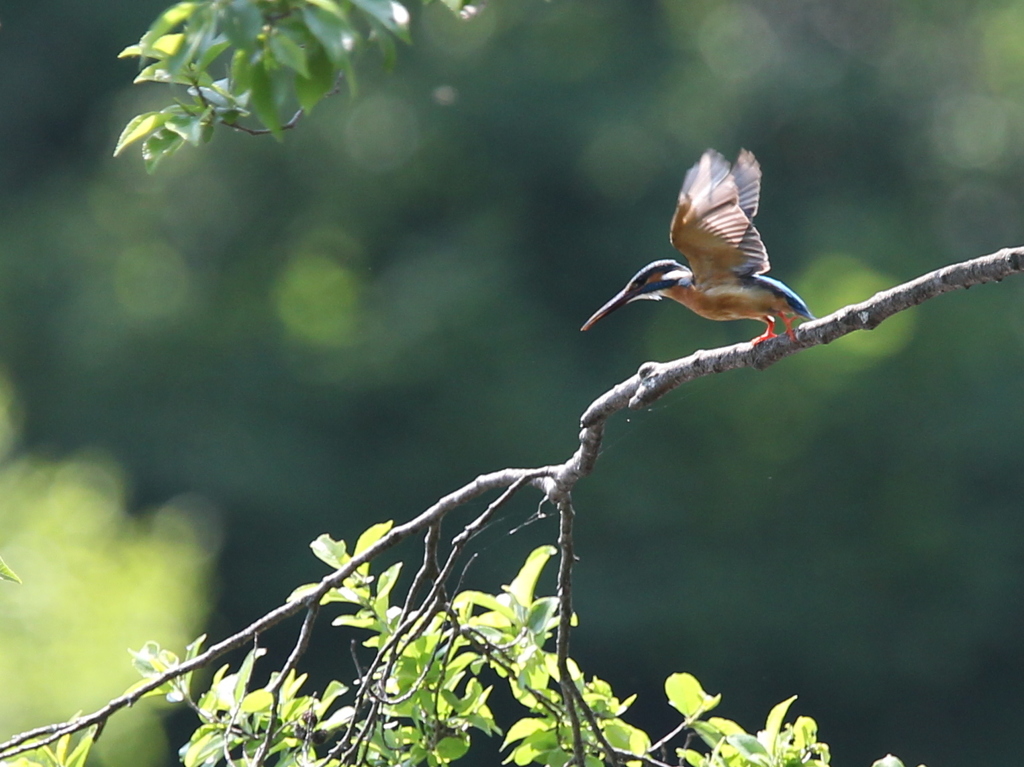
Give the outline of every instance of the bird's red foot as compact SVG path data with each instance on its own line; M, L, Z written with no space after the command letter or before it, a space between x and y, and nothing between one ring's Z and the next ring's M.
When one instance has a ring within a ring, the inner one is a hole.
M795 342L796 340L794 331L792 325L792 320L784 315L783 314L782 319L786 328L786 333L790 340Z
M777 337L772 324L768 324L768 326L763 334L751 340L751 345L756 345L772 338Z

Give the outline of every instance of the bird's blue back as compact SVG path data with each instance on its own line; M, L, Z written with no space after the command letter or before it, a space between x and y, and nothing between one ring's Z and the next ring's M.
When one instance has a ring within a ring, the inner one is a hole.
M776 294L782 296L797 315L810 319L814 319L814 315L810 311L805 302L790 288L782 282L773 278L758 274L749 276L749 279Z

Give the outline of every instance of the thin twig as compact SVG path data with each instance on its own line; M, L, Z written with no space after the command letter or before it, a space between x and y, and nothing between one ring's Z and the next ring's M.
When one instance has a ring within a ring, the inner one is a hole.
M620 764L616 749L608 741L600 727L593 709L585 701L581 691L575 685L571 685L570 689L593 732L611 761L614 767L618 767Z
M270 129L255 129L235 123L229 123L223 122L224 125L235 130L254 136L271 134L276 132ZM287 123L281 125L280 131L294 129L304 114L303 110L299 109Z
M688 726L688 722L684 720L683 722L654 744L650 746L647 750L648 753L654 753L663 747L677 735Z
M576 709L576 701L573 691L575 683L571 677L568 664L569 638L572 614L572 584L571 580L572 568L575 558L573 547L573 525L574 511L567 493L558 503L561 521L558 542L561 554L559 567L557 592L559 603L559 621L556 642L557 664L559 671L559 681L566 710L568 714L572 733L574 759L577 767L585 767L585 754L578 713Z

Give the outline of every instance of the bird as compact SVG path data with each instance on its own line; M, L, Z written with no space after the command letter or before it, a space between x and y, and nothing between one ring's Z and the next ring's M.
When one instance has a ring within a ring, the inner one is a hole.
M684 305L700 316L714 320L756 319L766 323L766 331L750 341L755 345L777 336L777 318L781 318L790 339L795 340L792 323L797 318L814 319L805 302L783 282L764 275L770 267L767 251L753 222L759 205L761 169L753 153L742 148L733 166L718 152L709 148L685 176L670 227L670 243L687 258L689 267L673 259L656 260L640 269L621 291L594 313L580 329L585 332L601 319L627 303L643 299L659 300L666 297Z

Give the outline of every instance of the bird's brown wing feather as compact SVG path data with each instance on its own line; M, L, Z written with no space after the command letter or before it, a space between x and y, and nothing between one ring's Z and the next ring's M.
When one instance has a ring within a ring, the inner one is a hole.
M719 153L708 149L698 162L686 175L670 230L670 239L674 247L686 256L693 270L696 284L729 281L737 275L758 274L768 270L769 264L766 251L759 235L751 220L757 209L759 197L760 169L752 154L744 150L733 169Z

